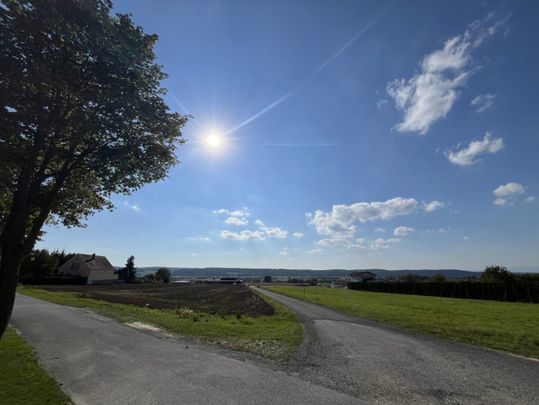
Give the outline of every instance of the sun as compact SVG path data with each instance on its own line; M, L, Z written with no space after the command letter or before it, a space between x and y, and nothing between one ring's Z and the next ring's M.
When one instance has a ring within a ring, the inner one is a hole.
M219 149L223 142L222 137L215 133L211 133L206 139L206 143L208 147L215 150Z

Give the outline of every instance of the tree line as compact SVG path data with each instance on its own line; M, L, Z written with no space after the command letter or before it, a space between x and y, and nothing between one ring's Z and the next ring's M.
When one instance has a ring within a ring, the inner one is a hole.
M434 280L420 281L410 277L404 278L400 281L382 282L348 282L348 288L352 290L359 290L377 292L422 295L457 298L461 298L519 302L539 303L539 274L514 274L510 272L504 266L488 266L477 280L457 281L447 281L441 276Z

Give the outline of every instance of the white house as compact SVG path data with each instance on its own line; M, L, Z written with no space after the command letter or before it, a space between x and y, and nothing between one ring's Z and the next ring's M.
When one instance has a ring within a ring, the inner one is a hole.
M115 269L105 256L101 256L85 254L76 254L59 268L59 273L63 273L64 275L77 276L87 278L87 284L104 283L110 283L118 279L118 275L114 273Z

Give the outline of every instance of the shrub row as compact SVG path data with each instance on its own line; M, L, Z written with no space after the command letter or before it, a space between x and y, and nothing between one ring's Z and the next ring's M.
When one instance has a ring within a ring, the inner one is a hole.
M35 276L33 277L22 277L18 280L21 284L36 285L83 285L87 283L87 277L65 276L47 276L41 277Z
M462 282L418 282L414 283L400 282L375 283L353 282L348 283L348 288L354 290L360 290L376 292L422 295L446 297L491 300L502 301L539 303L539 283L529 282L493 283L473 282L460 281Z

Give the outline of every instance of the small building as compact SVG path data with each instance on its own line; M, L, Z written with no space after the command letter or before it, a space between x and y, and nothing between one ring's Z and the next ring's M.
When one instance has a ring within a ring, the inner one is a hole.
M101 256L85 254L76 254L59 268L59 273L68 276L75 276L82 277L87 279L87 284L112 283L118 279L118 275L115 273L115 269L105 256Z
M351 273L350 272L349 278L350 282L370 282L368 283L377 282L384 282L386 281L375 274L369 271L355 271Z

